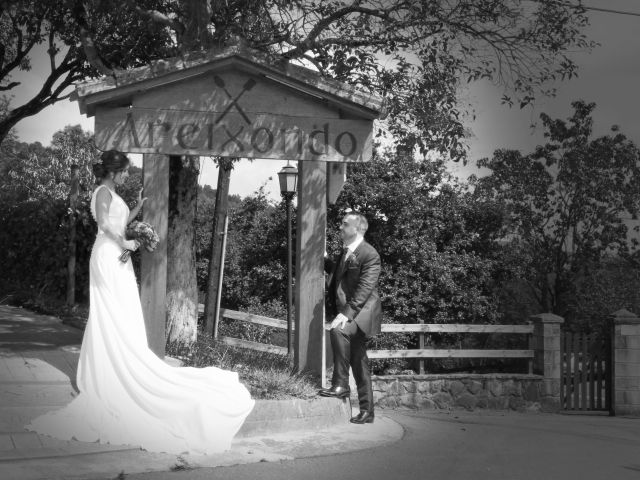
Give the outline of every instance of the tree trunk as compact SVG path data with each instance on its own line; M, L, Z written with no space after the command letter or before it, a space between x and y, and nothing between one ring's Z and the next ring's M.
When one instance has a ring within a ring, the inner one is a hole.
M195 227L197 184L199 169L199 158L191 156L170 156L169 191L169 215L167 241L167 341L189 344L195 341L197 337L198 296L196 269L195 244Z
M197 337L198 295L195 250L195 221L199 166L199 157L180 156L170 156L169 205L167 259L167 339L187 344L194 342ZM208 0L184 0L179 3L183 14L183 22L186 28L178 40L183 53L195 50L201 50L209 48L211 40L207 27L210 20L211 10Z
M75 303L75 292L76 284L75 280L76 264L76 216L77 202L79 190L78 167L76 164L71 167L71 186L69 198L70 211L69 222L69 240L68 244L69 250L67 268L67 291L66 302L68 306L73 307Z
M231 171L233 167L233 160L230 158L221 158L217 161L219 167L215 207L213 219L211 246L211 252L209 263L205 309L204 328L207 333L212 336L216 336L214 331L215 323L215 316L218 297L221 293L218 288L220 273L222 269L222 255L224 228L224 222L225 218L228 213L228 197Z

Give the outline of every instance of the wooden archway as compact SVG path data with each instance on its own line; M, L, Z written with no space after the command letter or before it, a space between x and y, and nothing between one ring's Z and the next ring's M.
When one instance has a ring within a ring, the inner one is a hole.
M299 162L297 251L295 300L296 308L295 362L298 370L322 371L324 304L323 256L325 245L327 196L335 198L343 182L345 162L367 162L372 156L373 121L382 114L382 100L378 97L364 94L345 84L325 79L308 69L242 47L230 47L223 50L195 54L186 58L161 60L150 65L79 85L75 93L81 112L95 117L95 143L102 150L114 148L127 152L144 154L144 189L149 201L144 211L144 220L154 225L162 239L166 238L168 219L168 155L208 155L262 159L285 159ZM164 356L166 310L164 305L166 292L166 242L161 241L158 252L142 255L141 295L150 348L160 356Z

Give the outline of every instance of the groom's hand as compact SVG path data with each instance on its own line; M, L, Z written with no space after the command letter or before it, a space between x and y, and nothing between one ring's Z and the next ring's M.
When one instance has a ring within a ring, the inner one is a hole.
M342 329L343 329L345 324L348 322L348 318L344 315L340 313L339 313L332 322L330 327L331 329L335 328L339 326L341 330Z

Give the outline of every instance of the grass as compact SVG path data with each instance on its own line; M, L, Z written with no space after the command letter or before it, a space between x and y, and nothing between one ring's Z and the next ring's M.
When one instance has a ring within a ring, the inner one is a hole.
M215 366L219 368L238 372L240 380L249 390L253 398L260 399L289 399L293 398L306 399L316 398L318 387L318 381L313 375L295 372L290 359L285 355L257 351L229 346L199 331L197 342L190 346L186 346L179 344L168 344L166 350L166 354L182 361L184 365L198 367Z

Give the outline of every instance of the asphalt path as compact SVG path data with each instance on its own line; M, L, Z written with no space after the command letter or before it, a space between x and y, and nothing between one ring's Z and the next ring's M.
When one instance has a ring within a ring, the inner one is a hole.
M525 479L540 480L640 479L640 419L599 416L503 413L499 412L450 412L386 411L385 414L403 426L406 432L400 441L380 447L348 453L328 456L314 456L279 462L267 462L224 467L180 470L124 476L127 480L240 479L281 480L287 479L386 480L468 479L513 480Z

